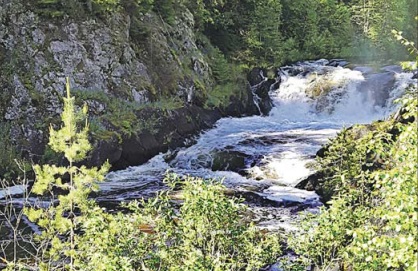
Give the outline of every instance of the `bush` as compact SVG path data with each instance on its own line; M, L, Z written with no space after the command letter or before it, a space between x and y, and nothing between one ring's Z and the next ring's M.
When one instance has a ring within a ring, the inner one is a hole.
M264 234L243 218L245 207L234 199L229 198L222 193L226 189L219 182L212 180L205 180L188 177L183 180L171 176L167 178L171 188L169 191L161 193L155 200L145 205L145 211L149 216L150 222L155 225L155 233L158 241L154 243L156 247L156 262L155 270L205 270L257 270L267 263L274 262L274 258L280 251L277 236L272 234ZM182 202L177 213L171 199L172 190L179 184L182 188Z
M349 270L417 270L416 255L418 251L416 245L418 219L417 214L418 201L417 196L418 181L416 175L418 170L417 159L418 132L417 128L417 90L415 89L400 101L403 103L400 117L373 125L374 129L366 133L361 139L350 137L348 132L344 131L334 140L324 158L320 160L321 167L327 167L325 184L334 197L329 203L330 209L323 208L319 216L309 218L304 223L300 232L291 238L290 245L300 256L305 265L312 263L321 270L336 266Z
M225 189L219 182L188 177L183 179L170 175L165 179L171 189L158 193L155 198L148 201L136 202L125 205L131 212L108 213L87 196L97 188L97 182L102 181L109 167L107 162L100 169L74 165L84 159L91 147L88 141L87 107L77 110L74 97L70 96L69 84L67 79L67 96L64 100L64 110L62 114L63 125L58 131L51 128L49 145L53 151L63 154L68 162L68 166L44 165L34 165L36 178L31 191L39 195L49 194L53 201L46 207L25 207L24 212L30 221L34 222L42 229L41 233L33 236L36 252L31 259L15 259L8 262L7 270L104 270L126 271L141 270L257 270L267 263L273 262L280 249L277 235L262 232L244 218L245 206L236 199L228 198L224 193ZM174 194L178 192L177 187L181 187L181 200L175 199Z

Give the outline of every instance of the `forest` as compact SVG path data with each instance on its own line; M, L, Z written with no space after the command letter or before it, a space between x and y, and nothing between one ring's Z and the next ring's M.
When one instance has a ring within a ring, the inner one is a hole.
M417 47L418 41L418 0L26 0L0 0L0 209L0 269L8 270L221 271L233 270L304 271L412 271L418 269L418 133ZM273 225L289 218L291 229ZM287 183L298 170L302 177ZM370 119L353 120L357 113ZM378 77L373 87L366 83ZM272 216L274 224L263 225Z
M406 50L399 44L391 33L393 29L403 32L410 41L417 41L416 25L417 3L413 0L388 1L378 0L364 0L344 1L326 0L290 1L264 0L260 1L250 0L241 1L223 0L218 1L154 0L88 0L82 1L36 0L37 10L46 16L59 17L65 14L79 18L91 14L102 16L117 9L123 9L131 15L134 23L138 22L137 29L132 30L146 38L147 29L142 29L138 21L149 11L156 12L168 24L173 23L176 15L186 7L193 12L196 32L201 33L231 61L248 66L276 66L304 59L313 59L333 57L349 58L364 61L402 59L406 57Z

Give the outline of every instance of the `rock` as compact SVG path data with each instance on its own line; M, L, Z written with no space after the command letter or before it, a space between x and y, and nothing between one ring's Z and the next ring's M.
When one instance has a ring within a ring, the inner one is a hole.
M316 60L314 63L318 65L325 66L329 64L330 62L329 60L325 59L318 59L320 60Z
M304 67L304 66L293 65L291 66L286 66L281 68L283 72L284 72L290 76L296 76L306 71Z
M8 122L12 127L10 134L17 150L36 163L41 159L48 137L49 122L58 126L65 86L66 77L70 77L71 88L89 105L89 116L108 133L101 137L94 135L95 148L86 164L97 165L109 159L115 169L142 163L160 152L183 145L186 139L211 126L222 116L235 116L259 114L258 105L262 114L268 114L271 104L268 91L273 82L269 82L256 92L261 99L256 106L252 89L243 87L240 92L231 96L224 107L211 110L204 109L207 93L214 83L205 48L198 48L193 15L187 8L178 13L172 25L163 24L160 17L151 11L136 21L124 11L110 13L107 17L98 18L89 13L82 20L73 18L69 15L62 20L46 18L31 10L19 0L0 0L0 85L2 93L0 104L0 122ZM179 100L187 104L184 108L170 109L135 110L135 118L129 122L152 122L152 128L144 127L139 131L123 131L103 116L110 114L115 106L129 106L133 108L151 108L148 104L160 97ZM139 37L134 33L151 29L148 38ZM240 83L244 86L248 83L243 79ZM274 87L278 87L279 82L274 82Z
M251 156L247 154L238 151L232 150L219 150L221 151L216 151L211 154L213 158L211 169L214 171L233 171L244 175L246 166Z
M273 106L272 101L268 93L272 90L272 85L274 88L278 88L280 84L280 77L277 77L277 79L269 79L264 75L265 71L260 68L253 68L246 77L250 85L252 92L254 96L254 101L259 109L260 113L264 115L268 115Z
M370 99L370 100L374 101L374 105L383 107L389 97L389 92L394 86L396 80L393 72L387 72L383 73L371 74L367 76L366 75L366 79L359 87L365 95L367 95Z
M389 65L391 66L386 66L381 68L380 70L384 72L402 73L401 72L403 71L401 66L397 65Z
M265 70L261 68L254 68L248 73L247 78L248 83L249 81L250 86L254 86L259 84L262 82L267 80L267 78L265 75Z
M240 96L235 96L230 97L230 101L229 105L225 108L221 109L223 115L238 117L244 115L255 115L260 114L260 112L256 105L254 101L254 95L250 87L249 86L246 88L242 89L241 94Z
M210 127L222 116L218 110L206 110L194 105L191 105L186 107L172 110L170 114L165 115L156 109L148 109L140 114L149 118L154 114L160 116L159 120L151 130L145 130L137 135L125 136L123 140L120 159L113 162L113 169L122 169L132 165L138 165L144 163L154 156L161 152L165 152L170 149L174 149L182 146L186 143L186 139L195 135L202 130ZM118 146L116 142L114 148ZM189 118L185 116L194 116Z
M338 67L344 67L350 64L351 63L343 59L331 59L327 65L329 66Z
M96 143L90 156L88 160L88 164L91 166L98 166L102 165L104 161L108 160L109 164L113 164L121 159L122 151L122 146L118 143L118 139L114 137L110 140L106 141L103 140Z
M296 188L309 191L316 191L316 190L319 185L319 181L323 176L323 174L319 172L315 172L303 180L302 180L294 187Z
M354 67L353 70L358 71L359 71L364 75L368 75L374 72L374 69L370 67L356 66L358 67Z
M418 79L418 70L415 70L413 73L412 79Z

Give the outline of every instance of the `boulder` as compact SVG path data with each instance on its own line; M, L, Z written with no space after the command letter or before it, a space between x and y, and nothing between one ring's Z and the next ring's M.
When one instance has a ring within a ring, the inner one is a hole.
M401 66L397 65L390 65L388 66L382 67L380 70L384 72L386 72L401 73L403 71Z
M247 78L248 83L249 81L250 86L254 86L259 84L267 79L265 75L265 73L266 73L264 69L256 67L257 68L254 68L248 73Z
M367 75L364 82L362 82L359 88L363 93L369 97L369 99L373 101L375 105L383 107L389 97L389 93L394 86L396 80L394 72L386 72L384 73L379 73Z
M343 59L331 59L327 65L329 66L338 67L344 67L350 64L351 63Z
M214 171L227 171L225 170L236 172L243 175L245 174L245 170L247 163L251 156L247 154L234 150L219 150L221 151L216 151L212 153L213 160L211 168Z
M375 70L371 67L359 66L353 68L354 71L359 71L364 75L368 75L373 73L374 71Z

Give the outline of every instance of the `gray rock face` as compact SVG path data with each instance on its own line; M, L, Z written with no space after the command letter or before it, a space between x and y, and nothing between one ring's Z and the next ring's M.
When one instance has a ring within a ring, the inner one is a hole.
M70 77L72 89L82 91L98 91L140 103L146 103L150 101L150 88L152 80L145 65L137 56L130 41L129 33L130 21L129 17L120 13L116 13L104 23L92 18L76 22L68 18L61 20L46 20L29 10L24 0L0 0L0 57L2 61L0 68L0 83L3 99L8 99L8 103L0 104L3 119L12 124L11 135L21 153L28 153L30 158L40 156L43 152L46 140L46 131L51 120L58 117L62 109L61 97L64 93L65 78ZM97 107L93 110L104 110Z
M250 85L252 91L254 95L254 103L256 103L261 114L268 115L273 106L273 104L269 95L270 90L278 89L280 84L280 76L275 79L268 79L265 75L266 72L260 68L254 68L247 74L247 79Z
M106 18L89 15L76 19L64 14L59 20L43 17L33 8L34 4L29 0L0 0L0 121L10 124L10 135L18 151L28 158L38 161L43 154L47 140L49 124L59 125L59 116L62 111L62 98L64 94L66 77L70 78L71 89L81 97L89 105L89 116L100 120L98 126L103 127L109 132L115 132L117 124L99 117L110 113L111 107L127 105L132 103L134 108L144 106L163 97L169 100L176 99L201 108L206 97L205 88L212 87L211 71L207 59L196 44L193 14L188 10L184 10L171 25L165 24L157 14L150 13L135 21L124 11L108 14ZM117 167L128 166L143 160L128 155L129 147L142 145L129 144L139 138L146 140L160 134L158 140L150 141L150 146L144 147L143 157L148 157L168 148L163 138L174 131L164 129L164 120L171 122L172 118L157 118L160 131L137 131L142 136L119 133L119 137L104 135L106 142L99 141L94 144L98 149L91 157L91 164L98 164L109 158L117 163ZM242 114L254 110L249 91L245 103L235 100L231 102L231 107L226 109L226 114ZM199 123L190 128L185 129L189 135L206 126ZM138 27L147 33L139 37L133 35ZM133 122L148 121L137 114ZM112 121L128 121L115 116ZM189 114L206 112L185 110ZM141 151L133 151L134 155L141 156ZM115 98L123 102L111 104ZM191 114L190 118L195 118L197 122L199 118ZM173 141L179 142L184 139L179 138ZM213 112L219 118L219 112ZM147 132L152 134L147 138Z

